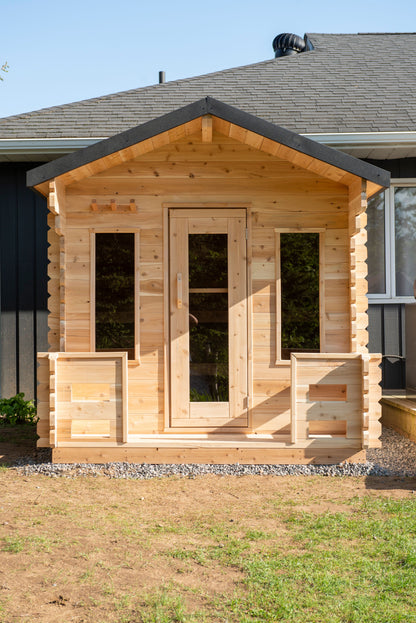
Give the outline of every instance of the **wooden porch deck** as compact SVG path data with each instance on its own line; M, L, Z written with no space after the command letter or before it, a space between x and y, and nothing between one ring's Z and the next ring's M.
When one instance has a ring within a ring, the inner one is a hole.
M222 436L212 436L208 439L191 439L187 436L161 435L153 439L147 438L132 440L125 444L114 444L102 442L94 447L80 447L70 442L63 443L52 450L53 463L95 463L120 462L156 464L161 463L193 463L228 464L232 463L251 464L330 464L344 462L365 462L366 456L359 443L343 439L311 440L304 442L303 447L294 448L289 439L276 436L272 439L250 439L233 435L226 439Z
M80 462L103 463L117 461L145 463L217 463L275 464L338 463L344 461L365 462L365 448L379 446L378 437L380 432L379 413L380 388L378 384L380 356L349 353L292 353L291 368L291 399L289 407L290 423L285 433L257 431L252 424L245 430L214 430L206 432L198 431L190 419L189 430L157 429L151 434L135 434L131 432L128 405L128 370L126 353L46 353L39 356L40 366L39 378L43 381L44 402L39 404L39 444L53 447L53 462L76 463Z
M415 393L400 393L391 395L383 395L381 402L382 412L382 423L390 428L394 429L401 434L416 442L416 397Z

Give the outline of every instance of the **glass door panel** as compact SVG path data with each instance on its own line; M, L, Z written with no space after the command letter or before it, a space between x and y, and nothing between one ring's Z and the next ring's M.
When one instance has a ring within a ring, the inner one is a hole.
M228 285L227 234L189 234L189 327L190 349L190 402L229 402L228 347Z
M189 293L190 354L190 402L229 402L229 368L228 345L228 293L195 293Z
M247 426L247 324L245 214L235 209L236 217L218 218L207 218L207 211L200 211L201 217L195 216L196 210L188 219L185 210L172 210L170 217L171 351L171 426L212 427Z

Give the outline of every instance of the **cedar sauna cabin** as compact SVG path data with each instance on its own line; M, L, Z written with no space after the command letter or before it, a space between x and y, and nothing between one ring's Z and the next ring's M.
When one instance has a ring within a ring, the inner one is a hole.
M28 172L28 185L49 198L49 352L39 353L38 446L52 447L54 462L97 462L330 463L365 460L365 448L379 446L380 355L367 353L366 199L389 185L389 173L208 97L106 140Z

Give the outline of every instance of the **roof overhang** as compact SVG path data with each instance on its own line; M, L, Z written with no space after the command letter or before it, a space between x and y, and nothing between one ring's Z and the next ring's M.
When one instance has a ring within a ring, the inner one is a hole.
M78 150L83 149L108 137L78 137L48 138L44 137L42 138L6 138L0 139L0 163L7 162L23 162L21 161L44 162L49 161Z
M330 133L307 133L302 135L318 142L345 152L358 158L365 158L378 160L385 159L395 159L412 157L416 157L416 132L408 132L390 131L392 132Z
M38 138L10 139L0 139L0 154L19 154L23 153L28 154L49 154L53 155L66 154L77 150L82 149L107 138L108 137L80 137L78 138Z
M341 133L304 133L300 135L317 142L345 152L358 158L389 159L416 157L416 132L385 132ZM26 138L13 138L0 139L0 162L12 160L36 160L40 158L50 160L83 149L110 137L107 136L96 136L98 137Z
M76 179L81 179L91 174L89 165L97 161L102 161L102 170L111 165L113 155L118 152L123 155L122 160L127 159L134 146L146 143L188 124L208 115L219 121L220 128L222 120L243 132L239 139L275 155L288 159L300 166L314 171L343 183L348 183L347 177L355 176L367 180L370 195L390 185L390 175L387 171L283 128L223 103L210 97L206 97L191 104L90 146L28 171L27 176L27 184L46 194L46 183L57 177L66 176L67 183Z

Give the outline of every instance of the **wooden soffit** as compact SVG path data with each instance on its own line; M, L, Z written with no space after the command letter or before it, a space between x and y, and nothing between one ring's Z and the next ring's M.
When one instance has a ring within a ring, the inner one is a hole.
M48 182L58 177L64 186L91 176L117 165L196 133L200 132L202 142L211 142L213 130L251 147L288 161L300 167L337 182L349 186L358 178L367 180L368 196L390 185L390 174L382 169L285 129L211 98L207 97L192 104L83 149L33 169L27 173L27 184L47 196L49 187Z

